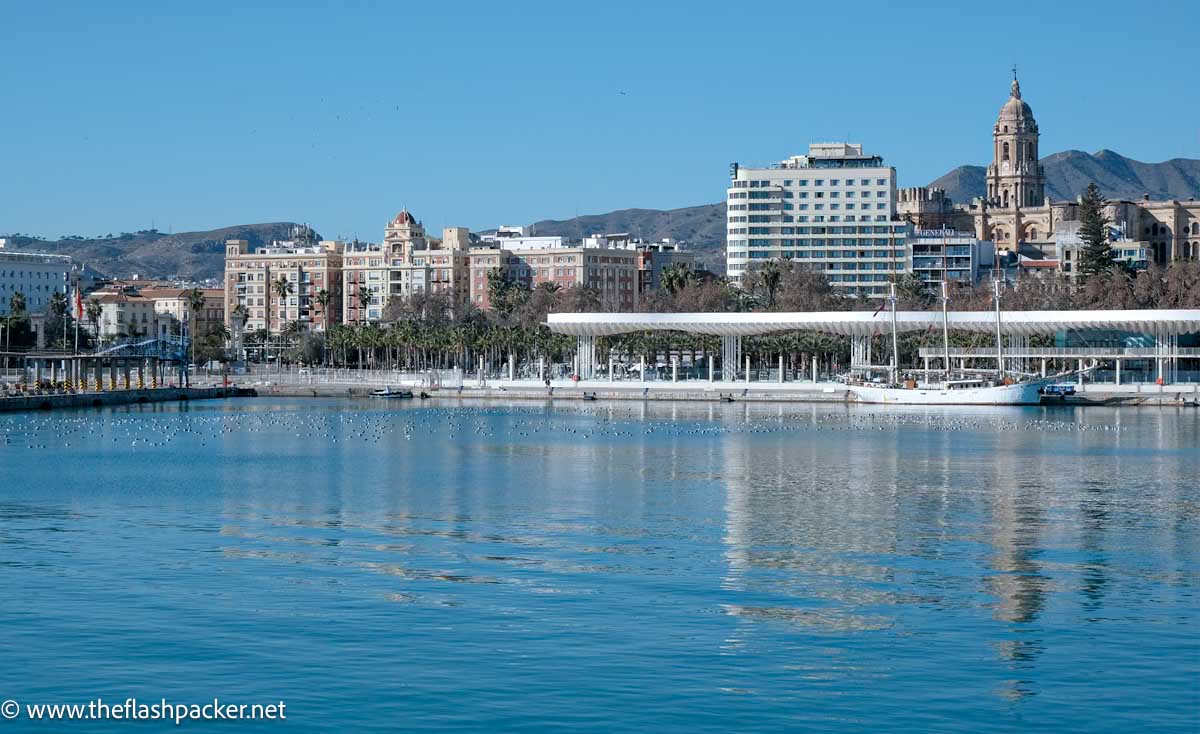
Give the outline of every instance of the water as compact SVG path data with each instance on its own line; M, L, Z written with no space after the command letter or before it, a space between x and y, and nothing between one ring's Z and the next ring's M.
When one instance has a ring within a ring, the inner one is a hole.
M837 406L599 403L442 405L263 399L0 417L0 699L45 703L121 700L256 703L285 702L289 731L928 731L1195 732L1200 725L1200 414L1184 409L869 410ZM185 722L189 730L269 729L279 723ZM2 721L7 730L71 730L72 726ZM88 722L76 730L119 731L129 722Z

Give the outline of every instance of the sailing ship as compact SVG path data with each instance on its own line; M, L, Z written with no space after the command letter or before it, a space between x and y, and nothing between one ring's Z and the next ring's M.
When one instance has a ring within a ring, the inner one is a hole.
M1026 380L1019 374L1005 375L1001 322L1000 289L999 279L994 284L997 371L995 379L990 375L978 376L952 375L949 342L947 284L943 278L942 287L944 378L939 382L908 380L902 383L898 378L898 339L896 315L896 289L892 283L889 298L891 321L893 358L890 384L882 385L852 382L847 385L852 399L863 403L906 405L1035 405L1040 403L1042 388L1057 381L1060 377Z

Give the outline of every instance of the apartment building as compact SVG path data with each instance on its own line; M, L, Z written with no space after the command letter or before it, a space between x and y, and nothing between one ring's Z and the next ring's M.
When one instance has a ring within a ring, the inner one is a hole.
M445 228L441 241L428 238L422 224L408 210L403 210L386 225L383 243L354 243L346 247L343 270L344 283L342 308L348 322L376 321L383 318L388 303L393 299L404 298L419 292L451 292L464 303L468 292L470 232L464 228L456 227ZM369 293L365 307L360 293Z
M745 168L734 162L731 167L731 185L728 189L727 274L738 285L753 265L773 259L791 260L803 267L824 272L832 286L849 295L881 297L888 293L887 283L895 274L909 271L912 263L905 243L910 227L896 216L896 169L884 165L882 157L865 154L859 144L834 143L810 145L808 155L794 156L768 168Z
M11 298L16 293L24 294L26 313L34 314L46 312L52 296L56 292L68 295L72 285L73 265L71 257L58 255L13 252L0 248L0 315L7 315Z
M932 288L937 288L942 281L956 282L966 285L976 285L980 280L981 269L992 267L995 254L994 243L976 239L974 232L946 229L916 229L908 241L908 247L911 253L913 272Z
M185 321L189 324L189 333L198 337L212 333L217 326L225 323L225 291L220 288L198 288L204 299L203 304L199 311L193 312L191 308L191 295L194 288L160 287L141 288L138 292L143 296L153 301L155 310L160 316L173 324L177 331Z
M81 325L103 340L140 337L168 337L171 332L171 317L157 312L155 300L144 295L134 288L122 286L106 288L88 295L86 301L100 304L100 315L95 325L89 322L86 315Z
M561 288L584 286L596 290L604 309L633 310L638 302L638 251L607 246L590 246L585 244L509 250L495 247L483 247L470 250L470 301L477 308L486 310L491 307L487 284L495 271L510 281L522 283L532 289L543 283L551 283Z
M243 306L248 310L244 330L269 329L271 333L279 333L290 323L298 321L307 329L317 331L341 322L342 308L341 290L344 242L327 240L316 242L308 228L298 227L291 240L274 242L270 246L251 251L246 240L229 240L226 244L224 295L224 320L232 330L233 313L238 306ZM291 292L282 301L272 287L281 277L291 283ZM323 307L319 301L322 290L329 293L328 307Z

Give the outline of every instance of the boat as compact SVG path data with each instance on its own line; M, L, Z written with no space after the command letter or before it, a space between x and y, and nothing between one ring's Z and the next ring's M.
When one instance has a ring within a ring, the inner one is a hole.
M1036 405L1041 403L1044 388L1060 381L1062 375L1030 380L1019 374L1006 376L1003 367L1003 345L1001 333L1000 283L997 279L995 285L997 361L999 366L995 376L953 376L950 370L947 285L942 281L943 328L944 362L947 367L942 381L920 383L915 380L900 381L897 374L898 356L898 339L896 321L896 291L893 283L889 297L891 307L893 364L890 384L847 382L850 398L862 403L903 405Z
M389 386L376 390L371 393L372 397L387 398L414 398L413 391L406 389L397 389Z
M866 403L906 405L1036 405L1041 403L1041 388L1054 380L1042 380L995 385L985 379L962 379L917 386L912 388L868 385L849 385L848 389L857 401Z

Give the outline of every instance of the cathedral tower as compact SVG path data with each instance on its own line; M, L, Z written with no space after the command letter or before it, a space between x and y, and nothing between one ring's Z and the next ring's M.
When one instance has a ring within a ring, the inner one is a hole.
M1020 87L1014 71L1010 97L1002 107L993 132L994 145L993 162L987 169L987 196L989 206L993 208L1018 210L1044 206L1044 173L1038 157L1038 127L1030 106L1022 100Z

